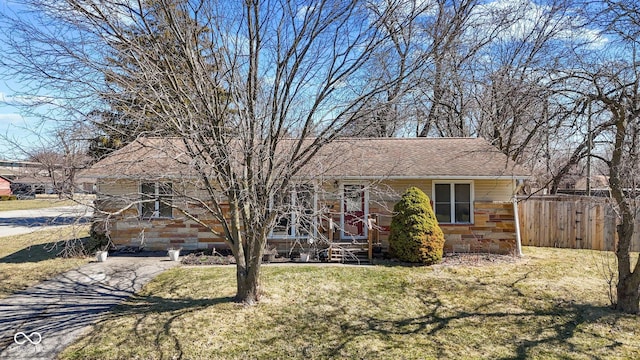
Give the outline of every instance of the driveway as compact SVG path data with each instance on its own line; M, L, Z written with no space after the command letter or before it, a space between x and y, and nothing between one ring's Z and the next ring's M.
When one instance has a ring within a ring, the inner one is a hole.
M26 210L20 210L4 211L0 212L0 237L27 233L48 228L54 226L59 226L68 225L79 222L88 222L93 213L93 209L89 206L85 205L75 205L73 206L55 207L49 208Z
M168 261L168 257L128 257L110 256L106 262L94 262L63 274L53 279L45 281L33 287L4 299L0 300L0 359L53 359L65 348L76 340L113 307L132 295L153 278L169 268L179 265L179 262Z

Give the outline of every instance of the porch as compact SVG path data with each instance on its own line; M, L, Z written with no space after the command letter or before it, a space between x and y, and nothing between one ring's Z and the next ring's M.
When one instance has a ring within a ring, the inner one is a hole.
M322 222L314 235L302 238L269 239L268 245L270 249L275 249L279 255L294 258L300 254L308 254L310 260L316 260L328 262L351 263L371 263L376 256L383 256L383 243L381 242L379 221L380 215L372 214L364 221L366 228L365 236L353 236L347 232L345 237L344 229L337 226L332 218Z

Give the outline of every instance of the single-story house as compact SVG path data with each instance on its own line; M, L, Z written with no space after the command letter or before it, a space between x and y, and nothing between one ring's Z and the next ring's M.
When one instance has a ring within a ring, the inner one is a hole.
M583 196L587 195L587 177L583 176L575 178L571 178L563 184L564 186L558 189L557 193L559 194L576 195ZM590 196L607 197L611 197L611 190L609 184L609 176L603 175L592 175L590 178Z
M284 253L298 246L302 248L323 243L363 244L370 240L374 232L376 245L383 251L388 248L388 238L393 208L407 188L414 186L423 190L429 197L446 239L445 252L477 252L512 253L516 246L516 235L513 198L530 174L528 170L514 163L483 138L341 138L325 146L303 172L308 182L297 185L290 193L282 195L295 211L282 214L269 238L269 245ZM109 214L104 220L107 233L116 247L141 247L158 250L176 246L188 250L225 247L223 238L184 215L179 209L190 208L190 214L216 228L216 222L211 216L192 209L185 192L194 194L197 190L183 186L193 173L191 166L174 146L169 152L164 144L176 143L175 139L145 138L123 147L97 163L85 174L97 179L97 208ZM369 227L371 217L376 224ZM310 216L305 221L300 214Z
M3 176L0 176L0 196L3 196L12 195L11 186L12 181L7 177Z
M12 193L15 195L33 196L43 194L54 194L55 192L53 182L50 177L38 175L27 175L15 178L11 185Z

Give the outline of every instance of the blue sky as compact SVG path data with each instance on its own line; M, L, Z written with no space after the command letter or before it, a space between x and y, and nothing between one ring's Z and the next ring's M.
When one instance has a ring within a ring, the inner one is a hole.
M3 78L0 81L0 159L10 160L11 159L20 159L25 157L24 153L15 149L11 142L15 141L25 149L40 143L39 133L46 133L46 129L52 124L43 124L40 118L32 116L25 116L21 113L21 109L14 104L26 102L14 95L21 84L17 84L9 79Z
M40 143L39 133L46 133L47 126L42 127L42 122L40 118L32 116L25 116L18 105L23 105L28 103L28 98L18 95L26 89L16 80L6 76L0 70L0 159L21 159L25 157L24 153L20 151L16 151L11 143L13 141L17 142L23 149ZM21 6L19 1L9 0L0 0L0 12L4 13L18 10ZM3 48L3 44L0 42L0 53L6 53Z
M46 134L48 128L55 124L50 123L43 125L40 118L31 116L23 116L16 104L25 104L29 101L27 97L15 95L24 90L22 85L13 79L0 76L0 159L9 159L20 158L25 155L12 151L8 139L14 139L19 142L22 147L27 147L39 143L38 133ZM529 1L527 9L527 14L517 27L506 31L507 35L515 36L535 22L531 20L544 5L544 1ZM482 6L499 10L500 8L528 0L489 0ZM17 0L0 0L0 12L17 10L21 6ZM578 35L584 38L595 38L590 40L596 40L599 36L595 33L585 33ZM1 43L0 51L4 52ZM577 34L566 34L568 36ZM593 43L598 44L599 40ZM47 95L42 93L38 95Z
M9 140L15 139L26 146L38 140L27 129L33 129L37 127L37 119L29 117L25 117L20 114L20 109L12 104L17 103L13 95L22 88L20 84L0 74L0 159L14 159L22 156L12 150ZM14 1L0 0L0 12L4 12L9 9L13 10L17 6ZM0 52L5 53L2 45L0 42Z

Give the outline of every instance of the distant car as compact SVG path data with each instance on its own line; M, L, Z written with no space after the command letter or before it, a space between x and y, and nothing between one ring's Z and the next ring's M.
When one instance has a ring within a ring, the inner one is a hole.
M18 200L31 200L36 198L36 195L34 194L17 194L15 195Z
M13 194L20 200L29 199L33 199L37 196L35 195L44 193L44 187L40 186L34 186L29 184L21 183L13 183L11 186L12 195Z

